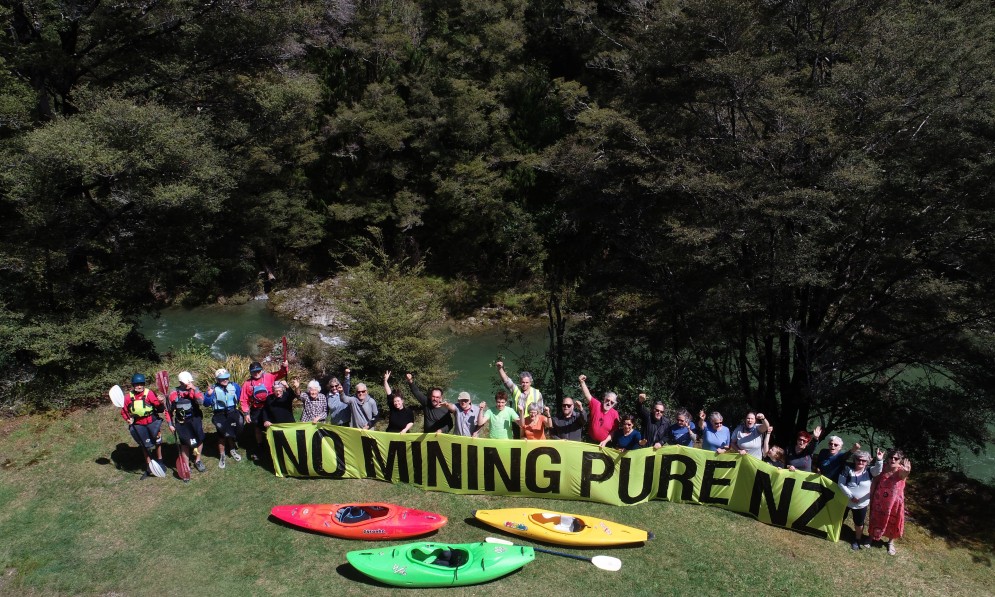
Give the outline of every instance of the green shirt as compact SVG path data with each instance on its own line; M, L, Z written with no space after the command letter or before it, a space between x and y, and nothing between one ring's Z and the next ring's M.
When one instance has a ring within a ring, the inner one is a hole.
M512 423L519 420L519 416L510 406L506 406L503 410L499 411L490 409L486 411L485 420L490 421L490 426L489 437L493 439L508 439L512 438Z

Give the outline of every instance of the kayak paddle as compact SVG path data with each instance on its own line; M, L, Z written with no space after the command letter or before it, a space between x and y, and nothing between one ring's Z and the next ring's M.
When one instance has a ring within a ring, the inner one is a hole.
M120 408L124 408L124 395L122 390L119 385L115 385L109 389L109 394L110 398L114 406Z
M610 556L600 555L589 557L546 549L538 547L533 547L534 551L584 561L590 562L600 569L608 571L616 571L620 570L622 564L620 559ZM485 542L506 545L514 545L513 542L503 539L492 537L487 537Z
M161 463L152 456L149 462L149 472L153 475L160 478L167 476L165 470Z
M287 338L284 334L282 337L282 360L289 361L289 358L287 352Z
M174 429L173 434L178 453L177 459L175 465L175 469L179 478L183 480L189 480L191 475L188 461L185 457L175 428L175 424L173 424ZM169 376L168 371L163 370L156 373L156 380L157 388L163 396L167 411L171 411L171 405L169 399Z

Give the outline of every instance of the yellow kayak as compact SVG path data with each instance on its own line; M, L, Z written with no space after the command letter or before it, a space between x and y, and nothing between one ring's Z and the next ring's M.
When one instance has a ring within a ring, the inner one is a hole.
M509 533L549 543L577 546L610 546L644 542L653 537L652 533L610 521L584 515L560 513L524 508L507 508L494 510L477 510L472 513L480 521Z

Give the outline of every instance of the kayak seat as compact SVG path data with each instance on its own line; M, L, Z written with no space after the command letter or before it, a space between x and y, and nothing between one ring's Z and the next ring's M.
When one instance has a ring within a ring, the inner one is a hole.
M338 510L335 515L337 521L344 524L353 524L367 520L373 517L361 507L346 506Z

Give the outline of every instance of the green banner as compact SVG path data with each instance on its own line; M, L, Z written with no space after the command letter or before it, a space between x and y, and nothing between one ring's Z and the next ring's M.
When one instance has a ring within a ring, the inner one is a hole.
M620 455L618 451L578 442L475 439L452 435L398 434L368 431L323 424L299 423L270 426L269 443L277 476L345 478L371 478L415 485L426 490L458 493L540 497L591 501L626 506L656 499L713 505L753 516L763 522L820 536L836 542L848 500L836 484L816 473L787 472L750 457L730 454L719 455L694 448L667 446L658 450L642 449Z

